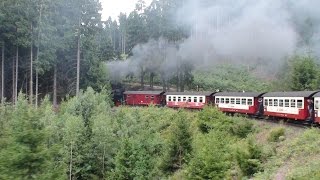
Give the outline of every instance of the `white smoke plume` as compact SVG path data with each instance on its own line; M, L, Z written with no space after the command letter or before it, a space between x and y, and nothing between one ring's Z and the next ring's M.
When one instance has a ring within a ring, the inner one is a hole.
M184 27L190 31L190 36L177 44L168 43L165 39L151 40L145 44L136 46L133 51L133 56L126 61L113 62L109 63L109 69L113 72L120 72L126 74L130 72L139 74L142 67L148 70L165 74L168 78L175 74L171 73L180 65L187 62L197 68L202 68L225 62L240 64L258 65L263 66L267 69L274 69L280 65L285 58L305 49L309 49L319 56L320 24L320 11L316 10L320 6L320 1L316 0L280 0L276 1L270 0L187 0L172 19L178 24ZM306 27L309 20L312 25L312 29ZM301 34L310 36L301 38Z

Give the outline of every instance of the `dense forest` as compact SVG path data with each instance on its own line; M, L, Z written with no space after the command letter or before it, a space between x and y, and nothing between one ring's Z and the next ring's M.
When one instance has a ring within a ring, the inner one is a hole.
M298 130L251 120L243 117L229 117L222 114L214 107L207 107L201 111L176 110L163 107L112 107L112 89L120 84L127 89L178 91L259 91L320 90L319 32L320 26L319 2L302 0L298 2L283 0L277 2L216 0L153 0L149 6L143 0L139 0L134 10L127 14L121 12L116 20L110 17L105 20L101 18L101 3L97 0L0 0L0 48L1 60L0 99L0 179L247 179L251 178L262 179L302 179L319 178L319 142L320 134L318 129Z
M191 90L239 90L243 91L280 90L307 90L319 88L318 48L317 40L319 16L312 11L304 14L297 10L296 5L287 1L283 1L284 8L275 10L287 12L291 16L288 21L277 24L281 19L277 17L272 24L262 22L261 28L272 26L289 26L278 31L265 29L261 35L252 24L246 24L243 19L252 17L250 8L257 8L255 4L247 3L248 9L239 9L236 4L233 11L226 9L226 13L221 12L227 4L203 0L198 2L182 0L155 0L148 6L141 0L136 4L136 8L129 14L120 13L117 19L108 18L105 22L101 18L101 3L96 0L53 1L45 0L1 0L0 7L1 79L1 100L16 103L19 92L27 93L30 103L36 104L46 95L50 95L52 102L56 106L58 102L68 95L77 95L81 89L85 89L89 86L98 91L111 83L139 83L142 90L148 87L153 89L154 85L161 86L165 90L174 90L178 91ZM252 41L251 35L245 40L252 44L243 49L243 44L235 41L249 33L256 34L257 41ZM234 34L227 24L234 26L242 26L247 25L248 30L239 29L239 34ZM285 30L289 34L293 34L291 38L284 39L276 34ZM272 6L263 4L263 13L257 14L257 18L268 15L269 11L264 10ZM311 9L312 4L300 3L301 6ZM281 48L277 46L277 40L286 42ZM259 39L265 36L271 40ZM190 9L191 5L195 10ZM236 12L240 15L235 16ZM286 49L281 51L277 49Z

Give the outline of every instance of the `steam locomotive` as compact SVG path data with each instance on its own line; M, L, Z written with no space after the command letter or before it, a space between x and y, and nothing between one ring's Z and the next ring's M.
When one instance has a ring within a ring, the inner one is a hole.
M320 91L306 91L284 92L266 92L262 93L256 92L174 92L152 91L124 91L122 92L114 93L114 101L116 106L122 104L132 106L146 106L150 105L165 106L172 108L202 109L204 106L211 105L215 106L223 112L230 114L238 113L239 114L245 114L257 117L271 117L277 119L285 119L294 120L302 122L310 122L320 124L320 113L319 109L320 99Z

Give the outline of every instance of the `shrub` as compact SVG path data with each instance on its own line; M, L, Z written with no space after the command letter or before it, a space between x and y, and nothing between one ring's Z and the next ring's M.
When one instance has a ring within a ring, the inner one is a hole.
M234 124L232 126L230 130L231 130L232 135L238 136L238 137L242 138L246 138L248 134L250 134L253 130L253 123L247 120L240 118L241 119L235 118L234 120Z
M271 130L269 135L268 137L268 141L271 142L278 142L279 140L283 140L284 138L285 133L285 129L282 127L279 127L275 128Z
M262 147L256 143L254 141L252 138L249 138L246 143L243 143L239 144L235 152L235 158L243 174L244 175L248 176L252 176L255 173L261 170L262 158L263 156L262 151Z

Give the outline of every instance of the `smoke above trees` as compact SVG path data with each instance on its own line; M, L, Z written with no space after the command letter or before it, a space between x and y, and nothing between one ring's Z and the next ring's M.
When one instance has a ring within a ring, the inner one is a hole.
M169 20L171 25L178 26L187 32L186 37L179 40L174 40L164 37L157 39L150 39L147 43L139 44L133 48L131 57L124 61L115 61L108 63L108 68L114 78L116 77L120 78L130 73L133 73L140 77L145 72L153 72L161 75L161 79L169 79L177 75L182 66L187 65L187 69L194 68L203 68L221 63L245 64L262 67L274 71L282 64L285 59L296 53L312 53L317 56L320 55L319 34L320 36L320 13L316 8L320 6L320 2L313 0L303 0L298 2L291 0L270 1L256 0L189 0L182 3L182 5L171 14Z

